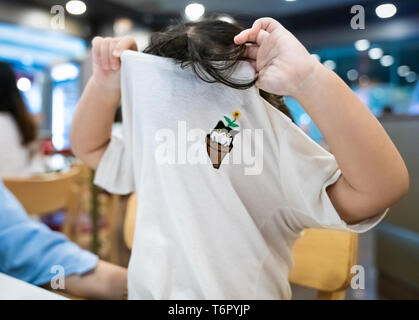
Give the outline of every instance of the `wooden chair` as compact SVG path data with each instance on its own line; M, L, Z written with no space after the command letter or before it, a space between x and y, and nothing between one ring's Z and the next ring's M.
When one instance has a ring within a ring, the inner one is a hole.
M125 218L124 225L124 241L126 245L129 249L132 249L132 244L134 239L134 235L136 216L138 203L138 199L136 194L132 194L128 200Z
M343 300L345 296L345 290L349 287L350 281L352 276L350 272L352 266L356 264L358 241L358 236L351 232L320 229L310 229L304 231L302 237L297 240L293 250L294 267L289 276L290 282L296 284L317 290L317 299L322 300ZM124 226L124 240L128 248L131 249L134 236L134 231L137 207L137 197L134 193L129 199L128 202Z
M109 237L109 262L116 264L120 264L120 252L119 248L120 242L120 234L123 221L123 218L121 214L121 196L113 194L109 194L106 201L105 212L108 223Z
M349 286L352 276L350 271L352 266L356 264L358 244L358 235L350 232L321 229L310 229L304 231L303 236L298 239L293 249L293 253L294 267L289 276L290 282L299 285L315 289L317 290L317 299L322 300L344 300L345 296L345 291Z
M77 182L80 171L78 168L73 168L65 173L58 173L48 174L26 178L4 178L3 183L14 195L22 205L29 215L45 215L61 209L66 209L67 215L63 227L63 232L73 241L75 236L74 227L79 209L80 189Z

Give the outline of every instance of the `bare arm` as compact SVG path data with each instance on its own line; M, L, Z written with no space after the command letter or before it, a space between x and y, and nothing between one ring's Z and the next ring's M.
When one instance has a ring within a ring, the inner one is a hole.
M72 149L75 155L87 164L91 168L96 169L103 155L110 140L115 113L120 103L120 56L123 51L129 49L137 49L134 39L130 37L116 38L103 38L97 37L93 39L92 45L93 75L90 79L81 97L72 122L70 137Z
M107 299L120 300L125 298L127 291L127 270L119 266L100 260L94 270L83 275L73 275L65 278L65 292L73 296L89 299Z
M77 298L92 299L122 300L126 298L127 290L127 269L121 267L101 260L99 260L95 268L84 274L80 275L76 274L65 277L63 292ZM51 290L51 285L48 283L41 287Z
M71 144L73 152L85 163L91 168L96 169L110 140L112 129L112 125L116 110L119 104L120 94L120 90L104 90L103 86L95 82L94 78L91 78L88 83L84 91L74 116L71 128Z
M382 126L376 118L343 81L333 72L319 64L297 94L296 98L311 117L324 136L342 171L342 176L337 183L327 189L333 204L343 220L351 224L359 222L371 216L379 214L396 203L407 193L409 186L409 178L406 166L401 156Z
M311 56L300 42L278 22L270 18L263 18L256 21L253 26L236 36L235 44L249 43L247 53L258 73L259 78L256 85L266 91L281 95L287 95L296 98L317 125L330 146L342 172L342 178L327 190L332 202L342 219L349 224L353 224L381 213L387 208L393 205L406 195L409 187L409 177L405 164L398 151L378 121L368 109L336 74L327 69Z

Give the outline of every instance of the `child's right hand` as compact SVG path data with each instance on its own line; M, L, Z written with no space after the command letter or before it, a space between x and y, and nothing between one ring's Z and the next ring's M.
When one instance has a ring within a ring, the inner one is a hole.
M106 37L108 38L95 37L92 42L92 53L93 75L93 79L95 83L109 90L120 90L120 73L121 63L120 58L123 51L128 50L133 50L137 51L137 45L133 37L129 36L114 38Z
M247 51L246 55L254 66L258 75L257 87L271 93L290 96L297 98L304 89L302 84L308 84L307 80L317 81L317 78L313 75L315 71L319 70L321 65L316 59L311 56L307 50L297 39L293 34L286 29L277 21L271 18L262 18L255 21L252 27L241 32L234 39L235 43L239 45L248 43Z

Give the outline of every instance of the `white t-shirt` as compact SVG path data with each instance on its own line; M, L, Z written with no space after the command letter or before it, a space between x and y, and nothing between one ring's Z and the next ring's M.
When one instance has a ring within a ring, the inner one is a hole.
M8 177L25 176L29 174L28 169L31 161L29 148L22 145L22 139L15 120L9 113L0 112L0 177Z
M191 70L183 70L169 59L128 51L122 55L122 84L123 138L114 136L98 167L95 183L111 192L124 194L137 191L139 202L128 280L129 299L291 299L288 273L292 266L291 249L304 228L322 227L365 232L377 224L384 215L355 226L347 226L336 212L325 189L336 182L341 174L334 157L314 142L284 115L260 97L255 87L245 90L236 90L223 85L201 81ZM249 64L243 62L232 76L240 79L251 78L254 72Z

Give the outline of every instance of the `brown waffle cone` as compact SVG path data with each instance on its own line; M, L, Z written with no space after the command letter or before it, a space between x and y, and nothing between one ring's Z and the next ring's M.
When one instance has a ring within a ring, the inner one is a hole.
M233 145L226 147L216 142L211 141L209 133L206 138L207 147L207 151L212 164L215 169L219 169L223 160L227 154L231 152Z

